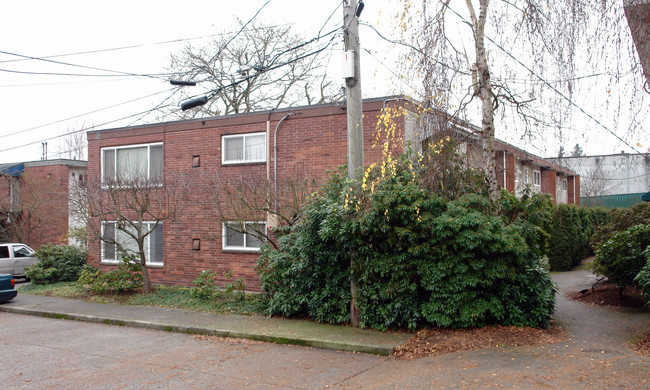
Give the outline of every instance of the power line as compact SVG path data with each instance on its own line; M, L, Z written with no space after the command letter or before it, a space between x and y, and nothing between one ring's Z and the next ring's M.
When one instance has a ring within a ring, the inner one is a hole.
M85 51L62 54L51 55L39 57L39 58L44 59L64 57L99 53L131 49L168 44L177 43L215 37L229 34L232 32L226 32L222 33L197 37L183 38L146 44L141 44L117 47L113 48L100 49ZM6 63L15 62L28 61L31 59L26 59L1 60L0 63Z
M17 149L36 144L43 142L45 142L64 137L68 135L77 133L84 132L91 129L113 123L136 116L146 113L150 112L152 110L148 110L133 114L127 116L102 123L101 124L83 128L78 130L63 134L31 142L17 146L12 147L0 150L0 152L4 152Z
M132 76L154 78L159 79L163 78L152 74L139 74L128 72L119 71L102 68L81 65L58 61L36 57L14 53L4 51L0 51L0 54L4 54L23 58L40 61L61 65L85 69L93 70L97 70L110 73L115 73L122 76Z
M78 118L87 115L99 112L116 107L127 104L161 94L172 90L175 88L169 88L169 89L144 96L124 102L113 105L95 110L63 119L37 126L13 132L8 134L0 135L0 139L3 138L23 133L45 127L64 122L69 120Z
M129 74L125 73L121 74L90 74L72 73L50 72L19 71L15 70L4 69L0 69L0 72L13 73L18 74L41 75L63 76L78 77L122 77L126 76L141 77L145 77L158 79L162 80L166 80L168 79L161 76L169 76L174 74L172 73L167 73L151 74L147 75L143 74Z

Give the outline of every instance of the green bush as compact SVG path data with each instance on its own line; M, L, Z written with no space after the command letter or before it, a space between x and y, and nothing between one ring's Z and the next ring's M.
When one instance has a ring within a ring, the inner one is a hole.
M646 300L646 305L650 305L650 246L647 246L644 252L645 264L641 270L637 275L634 280Z
M25 272L27 277L35 284L42 284L55 283L65 281L77 281L83 267L87 262L87 252L83 249L74 246L62 245L45 245L36 251L35 256L41 261L25 268Z
M622 290L627 287L635 285L635 279L642 270L646 264L646 252L647 248L650 244L650 224L642 224L633 226L622 232L617 233L613 235L597 249L593 265L594 269L597 273L605 276Z
M642 224L650 224L650 202L644 202L627 208L613 209L611 212L611 219L606 224L598 226L591 239L590 245L594 253L602 243L608 240L613 235L619 232L621 232L635 225Z
M359 185L353 185L340 174L333 175L320 194L315 195L302 209L299 222L293 225L290 232L279 237L276 249L265 246L257 268L266 300L266 315L307 316L321 322L342 323L349 321L350 287L351 276L357 281L356 299L362 326L378 329L397 328L416 328L421 326L471 327L494 323L547 327L554 309L554 286L541 260L548 235L544 229L549 219L550 201L542 197L528 198L523 204L515 199L508 200L510 217L498 216L497 208L485 196L466 194L453 201L443 199L450 193L435 193L419 180L418 167L413 168L409 159L403 159L369 169ZM505 219L517 221L506 225Z
M550 235L548 257L551 271L567 271L579 264L586 254L587 250L586 248L588 241L585 237L583 226L586 214L582 212L579 206L562 204L555 207L552 214L552 222L549 231Z
M518 197L502 189L501 200L501 216L505 224L513 224L519 226L529 248L533 256L541 258L547 254L548 250L548 243L550 236L549 231L551 227L553 206L550 195L535 193L526 189L522 195Z
M350 261L347 248L340 245L338 233L344 220L345 211L339 197L347 183L341 174L334 174L330 180L323 188L323 195L312 198L303 209L300 221L294 225L289 233L279 237L277 243L279 250L264 245L257 269L262 289L267 299L265 313L269 315L294 316L308 316L316 321L332 323L344 323L349 321L350 285Z
M194 298L204 300L209 300L213 298L217 294L218 288L215 280L216 272L208 270L203 270L199 276L193 280L193 284L197 287L192 287L190 290L190 295Z
M111 270L106 272L87 266L83 269L77 283L84 288L94 293L103 294L126 293L133 292L142 288L143 283L139 265L124 259L120 263L117 269Z

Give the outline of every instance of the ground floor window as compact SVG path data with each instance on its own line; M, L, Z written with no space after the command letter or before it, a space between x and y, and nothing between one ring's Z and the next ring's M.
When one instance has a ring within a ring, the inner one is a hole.
M260 238L260 232L264 233L266 230L266 222L229 222L223 224L223 236L222 234L223 249L230 250L259 251L263 241Z
M118 263L121 259L122 254L115 243L119 243L127 252L138 255L138 246L136 241L128 234L124 231L117 228L115 222L106 221L102 224L104 240L102 240L102 262L109 263ZM151 232L145 239L144 246L144 251L148 265L163 265L163 223L145 222L145 228Z

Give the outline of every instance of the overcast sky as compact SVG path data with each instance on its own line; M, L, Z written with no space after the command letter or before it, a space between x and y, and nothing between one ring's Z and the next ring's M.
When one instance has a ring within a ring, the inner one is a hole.
M113 73L26 59L11 54L33 57L57 56L48 59L66 63L135 74L162 74L168 65L170 53L177 52L188 42L198 44L207 37L233 25L237 17L245 21L252 17L267 0L211 1L195 0L190 2L114 0L107 2L83 1L20 0L3 3L3 16L0 31L0 100L0 163L40 160L42 153L42 142L48 141L48 159L57 158L61 141L50 138L85 127L112 128L143 123L139 114L154 107L170 95L172 86L160 79L146 77L104 76ZM255 21L277 24L291 24L296 32L308 39L314 37L330 15L335 12L324 30L328 31L342 24L341 0L327 0L303 2L286 0L271 0ZM371 51L362 55L362 84L364 97L377 97L401 92L412 96L414 85L399 81L394 75L397 50L366 27L361 28L361 46ZM393 22L399 0L367 0L361 19L375 26L387 36L396 37ZM615 139L596 137L581 139L578 133L567 146L579 141L589 154L609 153L618 147ZM333 78L340 81L340 64L335 56L329 69ZM105 75L101 77L66 76L34 73L57 73ZM530 152L544 155L543 150L557 150L556 144L543 149L538 147ZM341 39L337 38L332 53L342 49ZM593 107L585 107L595 115L607 116ZM649 143L649 139L640 139L641 143ZM145 116L144 121L154 119ZM649 145L641 145L644 151Z

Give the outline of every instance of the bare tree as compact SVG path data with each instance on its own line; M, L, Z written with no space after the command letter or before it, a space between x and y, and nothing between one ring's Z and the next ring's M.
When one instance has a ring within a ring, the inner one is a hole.
M24 171L20 176L0 175L0 187L7 190L6 196L0 197L0 214L2 218L0 222L0 241L14 241L32 245L32 236L35 231L44 228L43 224L59 219L67 214L67 210L63 206L66 202L67 198L58 186L46 181L43 177L39 177Z
M572 110L578 107L573 99L577 83L576 69L601 69L588 77L603 77L612 83L618 83L623 74L633 74L632 87L636 93L642 91L643 78L624 17L622 3L609 1L562 0L550 3L542 0L457 0L422 1L420 9L410 6L410 1L403 0L405 6L400 21L403 32L412 44L407 59L414 59L410 70L419 75L423 84L422 99L425 106L455 111L451 115L465 119L473 116L472 111L480 112L484 169L491 199L498 198L494 144L496 126L494 118L500 118L499 125L505 126L509 123L512 129L524 137L546 128L559 134L571 119ZM643 96L632 101L633 110L647 110L646 106L635 100L644 100ZM619 96L619 108L625 100L629 106L629 96ZM633 122L630 126L639 131L640 125ZM583 60L592 67L579 67ZM606 103L612 98L603 93ZM627 72L625 66L636 67ZM592 117L602 127L606 127Z
M301 208L313 193L318 190L322 179L318 179L304 172L292 172L275 181L261 177L231 178L219 178L211 180L208 190L216 207L214 208L217 220L228 225L230 229L243 234L247 233L255 235L258 240L267 242L277 248L269 228L289 230L299 219ZM264 229L264 224L246 224L247 221L266 221L268 226Z
M66 134L60 139L58 149L59 149L58 154L61 158L65 158L73 160L87 160L87 140L86 131L79 131L85 129L89 132L93 128L86 128L85 124L82 123L80 129L68 128Z
M187 205L188 187L181 179L166 177L164 181L137 174L126 174L113 180L89 181L83 186L79 186L73 200L73 209L79 213L78 217L86 223L88 241L100 241L103 246L103 257L116 261L121 257L140 266L143 278L143 287L146 292L151 291L151 284L148 269L149 265L163 260L156 257L156 251L162 249L162 228L164 222L175 220Z
M176 114L184 118L226 115L300 104L311 104L324 102L332 99L333 94L337 92L332 81L327 78L324 60L321 54L331 40L331 36L319 38L308 44L300 37L291 33L291 28L287 26L266 26L253 23L246 25L240 20L237 25L206 45L199 47L188 45L182 52L172 55L170 69L177 79L201 81L196 87L182 89L177 95L179 102L204 93L219 91L207 104L198 109L181 112L176 108L164 115Z

